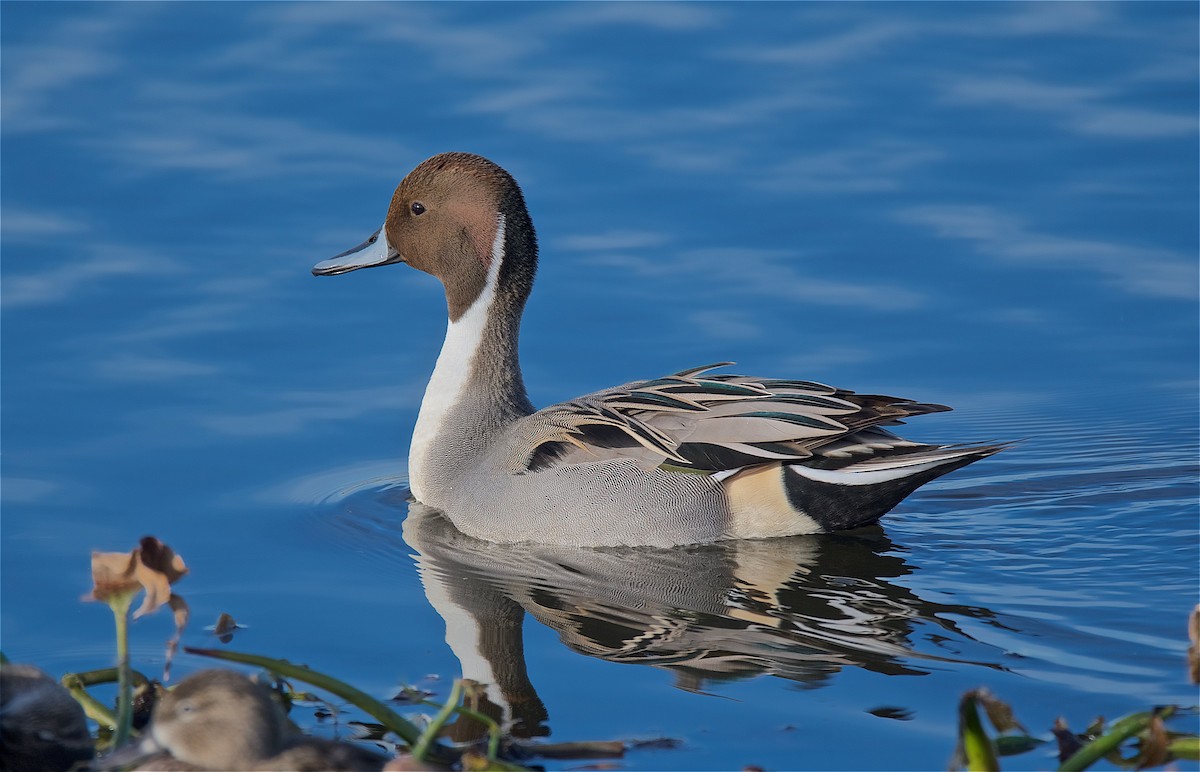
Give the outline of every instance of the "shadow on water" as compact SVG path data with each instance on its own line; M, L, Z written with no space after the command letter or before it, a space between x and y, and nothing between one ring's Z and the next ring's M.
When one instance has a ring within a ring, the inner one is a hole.
M914 571L879 527L847 533L666 548L582 548L524 544L493 544L464 535L434 509L402 498L406 491L394 488L368 503L366 490L337 517L339 526L371 541L377 549L397 550L396 510L408 506L401 537L413 549L427 600L446 622L448 642L462 666L463 676L486 685L485 704L479 705L518 737L546 736L548 713L533 684L539 667L526 659L522 624L526 613L555 632L572 651L612 662L652 665L670 671L680 689L702 693L712 683L769 674L810 689L825 687L842 668L856 667L887 675L921 676L940 663L971 664L1000 669L1000 665L962 658L959 649L976 644L949 616L995 621L987 609L930 602L894 580ZM912 640L919 627L922 640L940 652L917 651ZM465 740L482 729L460 725L453 733ZM369 512L382 506L389 511L374 519Z

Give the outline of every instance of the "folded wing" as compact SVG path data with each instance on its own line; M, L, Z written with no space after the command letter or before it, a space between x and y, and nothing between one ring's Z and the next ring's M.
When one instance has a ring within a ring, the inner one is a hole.
M537 472L557 464L574 464L629 457L649 466L663 465L683 471L712 474L770 462L801 463L819 469L842 469L887 457L890 465L904 461L897 456L928 459L928 452L942 447L906 441L880 427L901 423L909 416L950 410L945 406L880 395L863 395L809 381L766 379L709 372L727 362L683 371L657 379L630 383L545 408L522 420L516 428L513 471L517 473Z

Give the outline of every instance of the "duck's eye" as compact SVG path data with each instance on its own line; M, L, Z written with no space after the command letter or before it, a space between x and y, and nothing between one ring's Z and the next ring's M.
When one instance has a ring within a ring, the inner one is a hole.
M412 214L418 216L424 213L426 210L425 206L419 202L413 202L410 207Z

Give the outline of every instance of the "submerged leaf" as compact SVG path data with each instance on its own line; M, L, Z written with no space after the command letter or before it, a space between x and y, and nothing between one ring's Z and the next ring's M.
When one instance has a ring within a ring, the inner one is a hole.
M673 750L681 748L684 745L681 739L669 737L660 737L648 739L630 741L629 746L635 750Z

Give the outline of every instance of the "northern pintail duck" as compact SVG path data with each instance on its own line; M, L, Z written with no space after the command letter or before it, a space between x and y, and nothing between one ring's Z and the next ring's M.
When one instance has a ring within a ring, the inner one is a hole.
M102 760L105 769L141 762L138 770L381 770L387 759L359 746L296 734L265 686L231 670L211 669L191 675L161 697L154 708L150 724L142 740Z
M894 397L860 394L804 380L770 379L711 373L715 365L629 383L537 410L527 398L518 359L518 333L522 313L533 284L538 255L534 228L517 181L501 167L477 155L445 152L421 163L396 188L383 226L364 243L312 268L315 275L335 275L363 268L403 262L437 277L444 285L449 315L446 337L420 407L409 456L409 483L415 499L444 512L464 534L496 542L537 542L584 546L680 544L825 532L873 523L923 483L1001 450L1003 445L930 445L904 440L882 427L948 408Z

